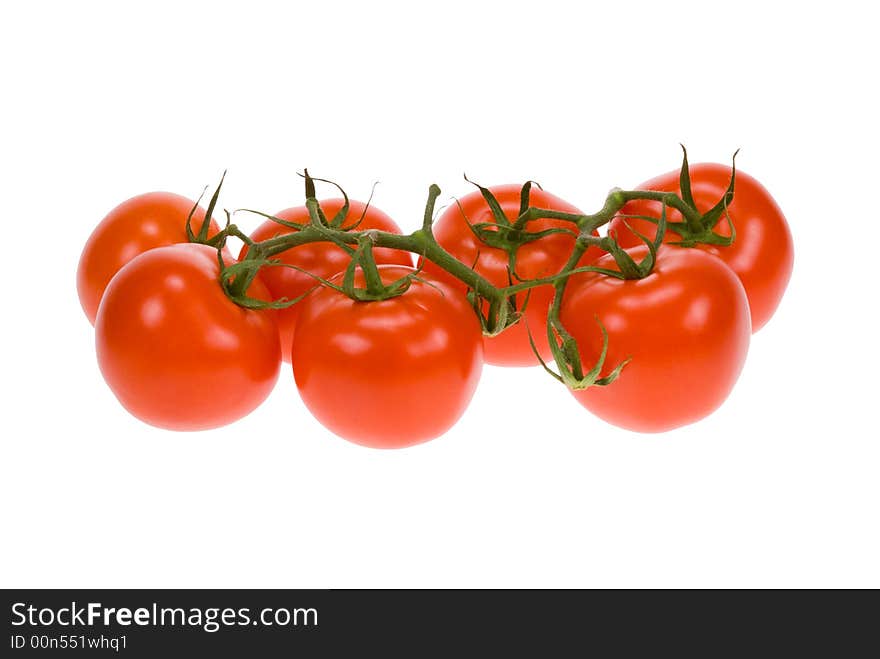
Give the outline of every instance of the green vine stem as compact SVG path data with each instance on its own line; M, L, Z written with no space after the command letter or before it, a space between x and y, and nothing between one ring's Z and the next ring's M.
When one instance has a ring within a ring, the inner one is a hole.
M522 314L515 307L514 296L539 286L554 285L555 292L546 327L550 345L559 373L554 373L542 360L541 364L557 379L573 389L609 385L619 374L626 362L617 365L608 376L600 377L607 350L607 333L597 318L604 337L603 349L595 365L586 373L574 339L560 321L560 309L569 277L578 273L595 272L624 279L641 278L650 274L656 259L656 253L666 228L666 207L679 211L689 227L704 227L706 219L693 205L689 187L682 186L683 196L666 192L612 189L597 213L580 215L530 206L529 199L530 181L523 186L519 216L512 222L506 218L489 190L477 185L498 220L494 226L471 226L477 236L503 242L514 265L517 247L541 236L542 232L528 233L528 223L542 218L572 222L572 234L577 236L574 248L565 266L556 274L538 279L518 280L505 287L496 287L467 264L458 260L438 243L433 234L434 209L441 190L435 183L430 186L421 227L408 235L376 230L357 230L358 222L345 226L348 199L341 187L331 181L311 177L306 169L304 173L309 224L296 224L256 211L251 211L294 230L260 242L252 241L231 221L210 243L217 247L222 270L220 283L232 301L248 308L283 308L303 299L264 301L247 296L248 289L262 267L297 267L282 263L272 257L295 247L317 242L332 242L349 253L352 258L341 286L316 278L316 285L329 285L360 302L387 299L401 294L409 287L410 276L386 286L381 281L372 252L375 247L395 249L414 253L435 264L465 284L487 335L496 335L519 320ZM595 236L594 232L618 215L627 202L635 200L660 201L663 209L654 241L641 236L650 249L642 263L635 263L613 238ZM346 202L345 208L328 221L316 197L314 181L329 182L342 192ZM227 236L236 236L248 244L248 253L242 261L226 266L219 255ZM577 264L590 246L595 246L611 255L618 265L618 270ZM207 219L196 236L188 227L190 240L201 242L207 241ZM355 268L363 269L366 285L362 290L354 286ZM719 205L724 210L732 199L733 181ZM213 211L219 192L219 185L208 210ZM485 301L487 310L484 315L480 301Z

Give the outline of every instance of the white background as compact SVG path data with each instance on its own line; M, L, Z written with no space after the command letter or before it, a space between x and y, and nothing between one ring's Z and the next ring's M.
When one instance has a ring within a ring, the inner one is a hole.
M4 238L0 585L9 587L714 586L880 586L880 451L877 427L877 165L876 34L860 3L693 3L598 3L598 8L545 0L539 3L188 3L11 3L0 8L0 182ZM776 317L754 339L742 379L723 408L699 424L661 436L638 436L604 425L540 371L487 369L469 412L447 436L414 449L394 452L367 450L331 436L304 411L287 368L266 405L229 428L196 434L176 434L147 427L125 413L101 379L94 356L92 329L79 308L74 277L79 251L93 227L111 207L134 194L162 188L193 196L229 168L223 204L277 210L303 201L299 169L335 178L360 198L380 179L375 203L410 231L418 226L428 185L437 181L446 200L469 191L461 172L487 184L533 179L587 211L597 210L610 186L630 186L679 164L678 142L687 143L693 160L725 161L740 146L739 166L765 182L788 215L796 243L794 279Z

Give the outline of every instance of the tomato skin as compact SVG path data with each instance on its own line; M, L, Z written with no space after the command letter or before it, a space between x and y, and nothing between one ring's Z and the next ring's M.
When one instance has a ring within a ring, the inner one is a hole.
M140 254L156 247L188 242L186 231L186 219L196 202L177 194L166 192L152 192L136 196L120 204L110 211L94 230L87 241L80 258L77 273L77 289L82 307L90 322L94 325L98 306L108 284L121 267ZM205 210L198 206L191 221L192 230L197 234L205 217ZM215 235L220 229L212 220L208 237Z
M160 247L144 253L125 265L109 283L96 318L96 348L100 370L114 394L128 411L146 423L171 430L202 430L226 425L250 413L269 395L277 379L281 360L277 325L272 310L255 311L240 307L227 298L220 285L216 248L190 243ZM257 279L247 293L265 300L269 293Z
M415 281L403 295L385 301L355 302L340 292L323 287L305 299L297 325L293 347L293 371L302 400L317 419L332 432L355 443L374 448L400 448L424 442L445 433L460 417L474 394L482 369L482 336L479 321L465 298L440 282ZM379 265L382 280L387 284L414 270L410 267ZM362 272L357 272L358 285L363 286Z
M467 264L497 287L510 285L508 252L487 245L480 241L468 225L495 221L490 208L479 191L474 191L447 208L434 223L434 235L440 245L459 260ZM546 336L546 317L555 292L553 286L547 285L531 289L524 318L495 337L484 337L484 355L487 363L502 366L533 366L539 364L530 344L528 334L530 330L540 354L545 360L552 359ZM574 247L575 237L569 234L553 234L521 246L517 254L517 274L525 280L554 275L564 267ZM519 213L521 185L507 184L489 188L510 220L515 221ZM556 196L533 186L530 195L531 206L582 215L580 210ZM541 219L530 222L526 228L532 233L554 228L575 230L574 224L559 220ZM465 285L431 262L425 262L423 271L445 281L462 292L467 290ZM588 264L601 255L599 250L590 247L578 265ZM517 307L521 308L526 299L526 294L517 295Z
M271 257L296 266L323 278L328 279L345 270L350 261L350 256L339 247L327 242L304 244ZM294 299L315 287L318 283L316 279L291 268L273 266L262 268L259 276L275 299L283 298ZM356 230L374 229L401 234L399 226L386 214L374 206L351 200L349 212L343 226L353 225L367 210ZM278 322L281 335L282 354L284 361L291 362L291 348L297 319L300 312L301 302L278 311ZM412 256L407 252L386 248L374 248L373 253L377 264L412 265ZM259 242L296 231L268 219L249 235L255 241ZM311 221L307 208L302 206L286 209L274 215L279 218L299 224L307 224ZM344 204L344 199L331 199L319 202L325 214L331 220ZM248 250L246 244L240 252L239 259L243 259Z
M727 210L736 230L736 238L732 246L699 245L695 247L713 255L725 262L737 275L745 288L750 304L753 331L758 331L772 317L787 287L793 268L793 241L788 224L780 208L770 194L756 179L737 169L736 174L734 198ZM730 166L711 163L699 163L689 167L693 197L699 212L706 212L722 198L729 184L731 173ZM640 185L638 189L680 193L679 170L674 170ZM624 248L643 244L623 223L623 219L617 218L610 223L609 231ZM620 213L660 217L661 205L657 202L638 200L625 205ZM656 226L646 220L626 219L628 224L648 237L654 237ZM725 237L730 235L728 222L722 217L714 230ZM680 212L668 208L666 217L670 221L681 221ZM681 237L669 230L664 239L667 243L678 241Z
M592 272L573 277L566 289L559 319L577 341L585 370L589 370L597 361L602 347L602 335L595 316L600 319L608 331L608 351L602 375L607 375L617 365L631 356L617 380L606 386L571 392L583 406L615 426L639 432L662 432L697 421L718 408L727 397L741 372L748 350L751 332L748 302L742 284L727 265L703 251L664 245L660 249L654 271L642 280L622 280ZM595 265L617 270L614 260L606 255ZM627 250L635 259L643 258L648 250L644 247Z

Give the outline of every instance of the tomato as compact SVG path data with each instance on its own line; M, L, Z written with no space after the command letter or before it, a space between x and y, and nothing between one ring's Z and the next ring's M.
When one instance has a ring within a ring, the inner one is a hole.
M434 223L434 234L439 244L459 260L467 264L498 288L511 284L508 253L503 249L486 245L474 233L469 225L496 222L490 208L480 191L474 191L447 208ZM531 289L524 316L519 322L493 337L484 337L485 360L491 364L505 366L531 366L539 363L530 344L528 335L530 330L540 354L546 360L551 358L546 336L546 317L555 292L553 286L547 285ZM532 279L550 276L560 271L570 256L575 244L574 234L557 233L522 245L517 252L516 274L522 279ZM489 188L498 201L505 215L514 222L519 214L521 185L509 184ZM556 196L533 186L530 195L530 206L582 215L580 210ZM557 228L574 231L574 223L559 220L541 219L527 223L527 232L537 232ZM466 291L465 285L431 262L425 262L423 271L443 280L459 290ZM587 264L602 254L592 247L581 260L580 265ZM521 294L516 297L517 309L522 308L527 295Z
M186 231L186 219L196 203L182 196L166 192L153 192L136 196L115 207L99 224L89 238L81 255L77 272L77 287L81 305L89 320L93 325L100 301L109 282L119 269L139 254L156 247L188 242ZM198 206L191 221L191 227L197 235L205 216L205 210ZM212 220L208 237L215 235L220 230Z
M726 263L737 275L745 288L750 306L753 332L763 327L775 311L786 289L793 268L793 242L789 227L781 210L770 194L756 179L736 169L734 198L727 211L737 233L731 246L698 245L697 248L714 255ZM689 166L692 192L697 209L703 214L721 200L730 182L731 168L721 164L702 163ZM676 169L640 185L638 189L680 193L679 178L680 172ZM660 218L661 207L658 202L639 200L627 203L621 214L644 215ZM625 225L622 218L617 218L610 223L609 231L624 248L642 243ZM651 238L655 235L655 225L647 220L627 219L627 223L637 231ZM722 217L714 230L722 236L730 237L728 222ZM671 222L682 221L680 212L668 208L667 219ZM664 240L671 243L682 239L670 229Z
M329 242L307 244L295 247L272 257L285 263L296 266L323 278L328 279L345 270L351 258L343 249ZM274 298L295 299L315 287L317 280L300 271L279 266L261 268L260 277ZM354 225L363 214L363 220L357 225L356 230L376 229L389 232L400 233L400 228L389 216L374 206L351 200L349 212L343 226ZM289 363L294 332L301 305L297 304L278 310L278 321L280 330L283 359ZM412 265L412 258L409 253L388 248L374 248L373 255L378 264ZM250 236L256 243L295 231L268 219L256 229ZM307 208L302 206L287 209L277 213L276 217L299 224L307 224L311 221ZM328 219L332 219L344 204L344 199L332 199L320 202L321 207ZM243 259L248 250L245 244L238 258Z
M656 267L647 277L637 280L623 280L597 273L576 274L567 285L559 315L563 325L577 341L585 371L597 362L602 346L602 335L596 316L608 331L608 351L602 374L607 375L617 365L631 357L614 383L571 392L582 405L613 425L640 432L662 432L700 420L721 405L735 384L746 358L751 332L748 302L742 284L727 265L703 251L664 245L659 249ZM596 262L597 266L618 270L612 257L606 256ZM627 250L637 261L645 256L647 247Z
M278 332L273 310L254 311L240 307L227 298L220 285L216 249L200 244L189 243L161 247L145 252L124 266L109 283L98 310L96 322L96 349L101 372L115 395L129 412L149 424L172 430L201 430L225 425L248 414L266 398L276 382L281 362ZM247 293L254 298L268 299L268 290L256 279Z
M404 294L383 301L357 302L334 289L323 287L304 300L294 336L292 365L297 387L306 406L323 425L341 437L366 446L378 448L400 448L429 440L446 432L464 412L476 388L482 370L482 335L479 321L465 297L441 283L415 280ZM384 283L388 284L414 271L411 267L384 265L378 267ZM361 271L356 272L356 284L365 284Z

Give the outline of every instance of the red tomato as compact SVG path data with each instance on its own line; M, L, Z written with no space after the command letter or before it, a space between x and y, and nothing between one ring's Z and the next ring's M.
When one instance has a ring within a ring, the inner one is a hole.
M115 207L101 222L91 234L80 257L77 273L77 287L81 305L90 322L94 324L98 307L106 286L119 269L139 254L156 247L188 242L186 231L186 219L196 202L182 196L166 192L153 192L136 196ZM199 206L194 214L190 224L197 235L205 216L205 211ZM216 235L220 228L212 222L208 237Z
M243 308L230 301L221 288L216 249L204 245L189 243L156 248L137 257L121 269L109 284L99 308L96 323L96 350L101 371L110 388L128 411L149 424L172 430L200 430L226 425L248 414L268 396L277 379L281 359L277 325L272 310L255 311ZM253 297L268 299L268 292L257 279L247 292Z
M327 242L319 242L299 246L271 257L296 266L323 278L328 279L345 270L351 258L342 248ZM318 283L316 279L291 268L273 266L260 269L260 277L274 298L294 299L315 287ZM356 230L376 229L389 232L400 233L400 228L388 215L371 205L367 208L363 202L351 201L348 215L344 223L345 227L355 224L363 214L363 221L357 225ZM281 334L282 356L288 363L291 359L291 347L301 304L296 304L278 311L278 321ZM378 264L412 265L412 257L408 252L386 248L374 248L373 255ZM249 236L258 242L295 231L268 219ZM308 224L310 220L307 208L302 206L283 210L275 215L281 219L300 224ZM327 218L331 220L344 204L343 199L330 199L319 203ZM247 252L246 244L240 252L239 258L243 259Z
M434 234L439 244L459 260L469 265L474 264L474 270L498 287L510 285L509 260L506 250L485 245L468 226L495 221L490 208L479 191L474 191L446 209L434 224ZM552 359L546 336L546 317L555 292L553 287L548 285L531 289L524 318L497 336L484 338L485 360L491 364L505 366L532 366L539 363L531 347L528 336L529 329L544 360ZM521 246L517 253L517 275L523 279L534 279L553 275L563 269L575 245L574 235L561 233L547 236ZM521 185L509 184L489 188L510 220L515 221L519 213ZM561 199L534 186L530 194L530 206L582 215L580 210ZM573 223L559 220L541 219L528 223L528 232L538 232L554 228L576 230ZM459 290L466 291L465 285L431 262L424 263L424 271L448 283ZM581 260L580 265L590 263L602 254L598 249L590 248ZM517 295L517 308L521 308L526 299L526 294Z
M639 432L662 432L697 421L714 411L725 400L737 380L745 360L751 333L748 302L742 285L732 271L719 260L699 250L662 245L653 272L641 280L623 280L593 272L574 276L566 289L559 318L578 343L585 370L596 363L602 347L602 333L596 321L597 315L608 331L608 351L602 376L628 358L632 359L611 385L572 392L581 404L611 424ZM618 270L612 257L606 255L595 265ZM627 250L637 261L645 256L647 247Z
M779 207L769 193L757 180L737 169L736 173L734 198L727 211L736 231L735 240L731 246L698 245L697 247L721 259L736 273L745 288L750 306L753 332L761 329L774 313L786 289L793 268L793 241L787 222ZM701 163L689 167L692 192L698 211L704 213L713 207L723 196L730 182L731 168L721 164ZM640 185L638 189L680 193L679 179L680 171L676 169ZM609 231L624 248L642 244L639 238L626 228L621 218L611 221ZM620 213L660 217L661 205L657 202L638 200L627 204ZM647 220L627 219L627 224L651 239L655 234L655 225ZM722 217L714 231L728 238L730 233L727 221ZM668 208L667 221L674 222L682 220L680 212ZM682 238L670 230L666 232L665 241L674 242Z
M293 372L303 401L318 420L331 431L350 441L375 448L400 448L429 440L446 432L464 412L476 388L482 368L482 336L479 321L465 298L439 282L414 281L403 295L383 301L357 302L330 288L323 287L304 300L296 330L293 347ZM386 265L378 267L386 285L414 270L410 267ZM357 285L364 286L363 276L359 269L356 275Z

